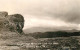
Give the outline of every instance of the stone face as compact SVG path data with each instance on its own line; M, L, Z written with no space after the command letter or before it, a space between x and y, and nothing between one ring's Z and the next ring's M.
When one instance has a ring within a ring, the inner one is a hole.
M23 31L22 30L24 26L24 17L22 15L18 14L8 15L8 13L6 12L0 12L0 30L1 30L14 31L15 32L22 33Z

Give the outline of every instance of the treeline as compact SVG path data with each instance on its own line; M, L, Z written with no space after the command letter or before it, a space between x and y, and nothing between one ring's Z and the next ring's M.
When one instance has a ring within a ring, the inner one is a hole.
M54 32L42 32L44 33L40 32L33 33L27 34L29 35L36 38L47 38L60 37L65 37L76 36L80 36L80 32L71 32L61 31L58 31Z

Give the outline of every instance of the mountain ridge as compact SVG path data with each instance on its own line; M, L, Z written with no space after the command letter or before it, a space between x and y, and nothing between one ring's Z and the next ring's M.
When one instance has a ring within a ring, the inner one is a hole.
M75 28L71 29L64 27L67 29L60 29L63 27L51 27L53 28L47 27L33 27L31 28L26 29L22 30L26 33L30 33L39 32L50 32L51 30L51 32L55 31L53 32L57 31L61 31L72 32L76 32L80 31L80 30L74 29Z

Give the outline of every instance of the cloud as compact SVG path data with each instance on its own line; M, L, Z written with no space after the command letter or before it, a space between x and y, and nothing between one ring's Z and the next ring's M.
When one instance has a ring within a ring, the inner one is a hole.
M58 19L60 19L66 22L74 23L79 24L80 22L80 13L79 15L80 11L80 1L78 0L20 0L22 1L17 0L19 1L14 1L12 4L15 10L14 11L14 12L23 14L24 15L28 14L31 15L39 17L40 16L41 17L42 16L47 17L45 16L52 17ZM14 3L15 3L15 4L14 5Z
M68 22L75 23L79 24L80 23L79 18L80 20L80 13L79 15L80 11L80 1L78 0L16 0L18 1L14 0L5 0L7 1L3 0L0 0L0 9L4 11L7 11L11 14L16 13L20 13L24 15L28 15L26 14L37 16L46 16L53 17L54 19L54 17L62 20Z
M47 17L42 18L44 17L31 16L29 14L27 18L25 18L25 23L24 27L26 27L24 29L28 28L26 29L33 27L42 27L53 28L57 27L56 28L64 27L61 29L67 29L65 28L72 29L77 29L78 27L78 25L73 23L74 24L66 22L65 22L61 20L57 19L54 18L54 19L50 17L45 18Z
M28 27L36 26L39 25L43 25L45 27L53 25L51 26L53 26L56 24L54 23L58 23L55 25L63 25L65 26L64 23L67 25L75 27L79 25L77 24L80 24L80 13L79 15L80 11L80 0L0 0L0 11L8 11L10 15L11 14L18 13L22 14L25 18L26 22L27 20L26 25L28 25ZM34 18L38 21L37 22L33 22L36 21L32 18ZM27 15L29 15L33 16L31 17ZM50 24L47 23L48 21L49 23ZM33 20L35 21L30 21Z

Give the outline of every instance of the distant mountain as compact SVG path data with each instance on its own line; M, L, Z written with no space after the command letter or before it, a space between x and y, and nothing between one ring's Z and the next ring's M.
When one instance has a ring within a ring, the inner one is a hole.
M47 27L33 27L31 28L30 28L23 30L25 33L29 33L40 32L50 32L57 31L61 31L72 32L76 32L80 31L73 28L67 27L51 27L53 28Z
M29 33L40 32L52 31L54 31L59 30L55 28L51 28L39 27L31 27L33 28L25 29L24 31L25 33Z

